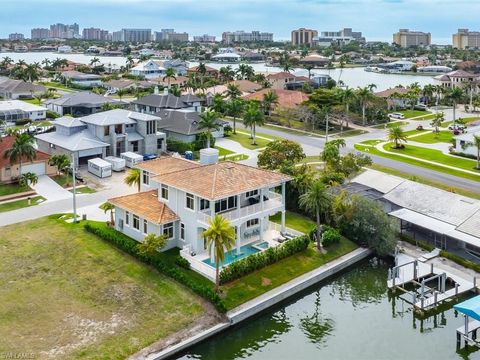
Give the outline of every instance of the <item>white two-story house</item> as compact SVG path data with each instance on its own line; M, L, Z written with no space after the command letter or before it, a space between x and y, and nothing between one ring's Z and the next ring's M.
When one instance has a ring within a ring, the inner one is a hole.
M108 200L115 206L115 226L117 230L141 242L148 233L167 234L168 243L164 250L176 247L182 249L181 255L189 260L193 268L210 278L214 279L214 265L208 252L203 232L209 227L209 220L218 213L230 221L236 232L236 244L225 264L240 258L276 245L284 239L285 230L285 185L291 178L286 175L228 161L206 165L176 157L163 157L137 165L142 171L141 187L142 192ZM281 211L281 225L270 223L269 217Z

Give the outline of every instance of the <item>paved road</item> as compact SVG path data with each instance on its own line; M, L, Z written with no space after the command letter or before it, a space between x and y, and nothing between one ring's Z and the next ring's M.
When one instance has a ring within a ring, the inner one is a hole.
M34 185L30 186L37 192L37 194L42 196L48 201L54 201L66 199L71 199L73 195L67 190L63 188L59 185L47 175L43 175L38 177L38 182Z

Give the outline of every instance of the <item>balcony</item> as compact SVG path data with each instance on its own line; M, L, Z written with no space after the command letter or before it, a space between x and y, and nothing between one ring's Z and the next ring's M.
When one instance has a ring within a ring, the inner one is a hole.
M256 214L260 214L265 211L276 209L280 209L283 205L282 200L282 196L274 192L269 192L264 195L268 198L255 204L245 206L231 210L217 213L224 217L232 222L245 218L250 217ZM211 210L207 210L203 211L199 211L197 214L197 218L201 223L207 224L211 216Z

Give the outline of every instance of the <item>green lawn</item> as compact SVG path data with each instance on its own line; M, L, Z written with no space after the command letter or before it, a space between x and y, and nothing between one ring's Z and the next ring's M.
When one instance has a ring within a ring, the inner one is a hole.
M56 183L63 187L68 187L73 186L73 180L72 175L56 175L51 177ZM78 185L78 180L77 183Z
M35 197L31 197L31 203L29 206L28 199L24 199L15 201L5 202L0 204L0 213L5 212L36 205L40 202L45 200L46 199L40 196L33 196Z
M215 149L219 150L219 154L220 158L222 156L233 154L235 153L232 151L221 147L215 146Z
M428 133L408 139L409 140L422 143L430 144L442 142L445 143L451 143L453 139L453 132L448 130L444 130L446 131L441 131L438 133L434 133L432 132Z
M358 247L356 244L344 238L339 243L327 248L326 254L322 254L317 251L313 242L308 249L301 252L281 260L276 263L238 279L221 287L223 294L225 298L224 302L228 309L232 309L239 305L279 286L297 277L352 251Z
M252 142L253 141L250 137L250 133L248 131L238 130L236 134L231 133L226 139L229 139L237 142L244 147L252 150L262 148L264 147L271 141L279 139L270 135L260 134L262 133L257 133L256 141L257 145L253 145ZM270 140L263 139L265 138Z
M286 215L285 219L286 227L299 231L306 234L315 227L315 222L306 216L289 211L286 211ZM280 224L281 222L281 213L278 213L270 217L270 221Z
M341 134L338 132L334 134L328 134L334 136L332 137L337 137L341 138L350 137L361 135L366 133L369 131L366 131L358 129L354 129L350 130L347 130L342 132Z
M414 117L430 115L432 113L428 111L414 110L403 110L397 112L400 113L404 115L406 119L412 118Z
M413 135L419 134L425 132L425 130L418 130L414 129L414 130L405 131L404 133L406 137Z
M397 126L403 126L409 124L408 122L402 121L391 121L389 122L384 124L380 124L372 126L372 128L379 129L384 129L386 124L387 129L388 128L391 128Z
M83 186L76 189L76 191L77 194L87 194L96 193L96 190L93 189L87 186ZM73 193L73 189L69 191Z
M0 196L10 195L23 192L30 191L31 189L27 186L21 186L18 184L3 184L5 185L0 185Z
M73 225L49 217L0 228L0 271L2 283L10 285L0 287L0 323L1 351L16 353L32 353L38 358L45 358L49 352L57 358L80 359L123 359L154 342L195 323L206 311L202 300L184 287L118 250L84 230L82 225Z
M461 118L463 121L464 122L467 124L471 122L478 121L480 120L480 117L467 117L465 118ZM446 121L441 123L441 127L447 127L452 124L453 124L453 121Z

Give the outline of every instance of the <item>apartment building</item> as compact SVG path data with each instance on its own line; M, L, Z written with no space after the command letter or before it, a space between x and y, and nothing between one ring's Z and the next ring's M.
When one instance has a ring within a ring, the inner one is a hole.
M50 38L50 30L47 28L35 28L31 29L31 39L34 40L42 40Z
M258 31L247 32L243 31L236 31L234 32L224 32L222 35L222 41L226 44L238 43L251 42L273 42L273 33L262 32Z
M418 46L427 46L431 45L431 33L429 33L418 31L413 31L406 29L400 29L399 32L393 34L393 43L397 44L403 48Z
M303 46L301 45L312 46L313 44L313 39L317 37L318 35L318 31L316 30L309 29L303 28L299 28L301 29L293 30L291 33L291 41L293 46Z
M79 27L80 26L76 23L70 25L66 24L59 23L50 25L50 37L52 38L69 39L76 38L80 38Z
M475 49L480 48L480 31L470 31L467 29L458 29L457 33L452 35L452 44L453 48L460 49Z
M214 43L216 39L216 37L211 35L206 34L199 36L193 36L194 42L201 43Z
M12 33L10 34L9 34L8 38L11 42L12 41L24 40L24 35L20 33Z
M161 31L159 32L155 32L154 35L154 40L157 42L169 41L174 42L188 42L189 38L189 36L187 32L179 33L175 32L174 29L161 29Z
M152 34L151 29L136 29L132 28L126 29L125 28L112 34L112 40L116 42L147 42L151 41L151 36Z
M367 42L363 36L362 32L356 32L349 28L345 28L338 31L323 31L318 38L313 39L315 45L328 47L333 44L343 45L348 44L353 41L361 43Z
M103 30L99 28L95 28L91 27L92 28L84 28L82 32L82 36L84 40L94 40L103 41L110 40L111 38L109 33L108 30Z

